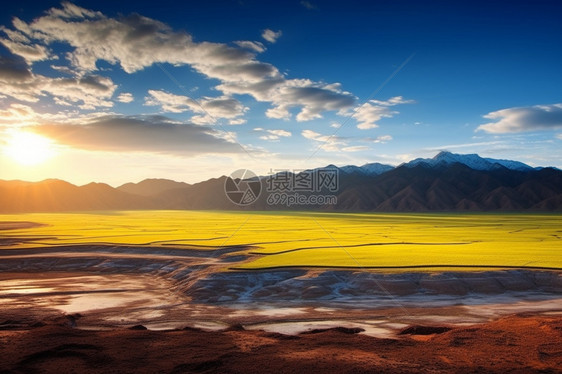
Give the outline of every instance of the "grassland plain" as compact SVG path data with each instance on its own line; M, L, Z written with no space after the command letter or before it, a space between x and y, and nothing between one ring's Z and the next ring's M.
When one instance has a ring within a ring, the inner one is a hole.
M29 222L43 224L0 231L0 248L7 250L28 248L83 245L140 246L214 250L228 246L244 247L246 253L251 254L248 261L230 264L235 269L255 270L285 267L322 267L404 269L458 268L468 270L495 267L510 267L562 269L562 216L541 214L409 214L273 212L167 211L110 211L112 212L0 215L1 222Z

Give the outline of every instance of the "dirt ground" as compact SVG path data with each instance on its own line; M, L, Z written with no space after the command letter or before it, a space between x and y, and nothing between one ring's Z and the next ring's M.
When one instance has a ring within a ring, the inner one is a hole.
M369 373L377 372L388 373L470 373L483 372L506 373L562 373L562 317L558 315L517 315L502 318L489 323L458 327L435 326L409 326L393 339L381 339L360 334L355 329L337 328L312 331L294 336L258 331L246 331L242 326L234 326L222 331L206 331L190 328L182 330L164 331L145 330L142 326L108 331L90 331L72 328L68 317L26 328L11 328L5 322L0 333L0 372L5 373Z

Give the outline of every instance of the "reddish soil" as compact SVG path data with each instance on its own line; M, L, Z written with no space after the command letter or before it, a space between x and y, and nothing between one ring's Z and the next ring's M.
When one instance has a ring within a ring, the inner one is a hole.
M177 331L150 331L142 328L105 331L87 331L68 327L68 321L51 322L46 325L27 328L4 326L4 330L0 330L0 373L254 373L371 373L376 372L393 373L397 372L414 373L478 373L483 372L508 373L562 373L562 317L558 315L516 315L479 325L444 328L448 326L416 326L407 328L394 339L381 339L363 335L352 329L339 328L309 332L294 336L290 336L260 331L246 331L239 325L224 331L210 332L193 329Z

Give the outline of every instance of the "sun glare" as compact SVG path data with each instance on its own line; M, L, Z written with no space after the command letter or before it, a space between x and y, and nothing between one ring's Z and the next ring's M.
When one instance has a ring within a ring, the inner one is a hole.
M51 140L40 135L30 132L15 130L8 135L7 143L4 149L5 154L21 165L32 166L44 163L53 156L55 152L53 144Z

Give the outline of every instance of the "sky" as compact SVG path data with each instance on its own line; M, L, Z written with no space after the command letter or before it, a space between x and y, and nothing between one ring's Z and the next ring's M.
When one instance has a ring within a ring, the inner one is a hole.
M562 167L562 4L558 1L300 1L143 1L127 2L78 0L74 2L45 1L4 3L0 19L0 179L37 181L53 177L77 184L101 181L115 186L148 178L166 178L192 183L227 174L244 167L261 176L280 170L297 170L328 165L360 165L373 162L396 165L418 157L432 157L441 150L524 162L530 165Z

